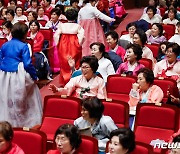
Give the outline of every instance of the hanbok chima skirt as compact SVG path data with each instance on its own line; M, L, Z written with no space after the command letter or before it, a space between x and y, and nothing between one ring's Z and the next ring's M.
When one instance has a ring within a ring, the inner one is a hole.
M7 72L0 70L0 88L1 86L0 95L0 121L7 121L11 123L13 127L31 127L38 124L41 124L42 114L42 104L41 97L39 89L32 79L31 80L30 74L25 71L23 63L19 63L18 70L17 72Z

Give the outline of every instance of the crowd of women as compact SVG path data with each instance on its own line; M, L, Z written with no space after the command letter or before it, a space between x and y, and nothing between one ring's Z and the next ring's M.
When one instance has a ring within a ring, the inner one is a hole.
M132 88L129 94L129 107L136 107L138 103L161 103L165 94L159 86L153 84L155 77L170 78L177 82L177 86L180 91L180 63L179 59L180 53L180 23L178 18L177 1L167 1L166 6L162 3L158 4L156 0L149 0L149 6L145 8L142 17L137 21L130 22L127 26L127 34L120 37L116 31L108 31L104 32L100 20L110 23L116 20L108 16L107 8L98 10L99 6L102 1L89 0L79 1L74 0L58 1L56 5L54 1L48 0L42 0L39 5L39 0L32 0L21 5L21 1L10 0L7 7L3 6L3 1L0 0L1 17L4 21L0 33L0 37L6 38L7 42L2 45L0 52L0 84L3 89L0 93L0 121L9 121L0 123L0 137L4 143L2 150L0 145L0 152L15 150L23 152L19 147L12 142L13 134L12 129L9 123L14 127L31 127L41 123L42 115L42 105L40 93L36 83L40 78L37 66L33 64L31 59L35 58L35 63L41 63L42 56L47 65L48 69L47 78L51 71L59 75L60 88L50 83L49 88L55 93L61 95L73 96L82 99L82 116L74 121L74 126L69 124L60 126L57 131L54 138L57 145L57 151L50 151L49 154L58 153L75 153L81 143L81 139L78 129L91 127L91 132L94 137L98 139L99 152L104 153L107 141L110 139L109 148L109 153L129 153L135 148L134 133L129 129L118 129L111 117L103 115L104 107L100 99L107 98L106 89L107 80L109 75L118 74L124 74L127 76L137 76L137 82L132 84ZM44 27L51 29L53 33L52 44L48 46L49 51L48 56L43 51L45 40L43 33L40 30ZM176 33L168 40L163 29L162 23L177 26ZM155 44L159 46L158 56L154 57L153 52L146 45L149 44ZM152 60L152 69L147 68L139 62L141 58ZM180 106L180 98L172 95L169 90L168 94L173 104ZM163 5L167 10L166 17L161 15L158 5ZM27 36L33 40L33 47L26 42ZM7 138L2 129L8 129L10 137ZM46 20L45 25L40 24L38 20ZM125 44L122 45L122 39ZM123 140L126 140L125 144Z

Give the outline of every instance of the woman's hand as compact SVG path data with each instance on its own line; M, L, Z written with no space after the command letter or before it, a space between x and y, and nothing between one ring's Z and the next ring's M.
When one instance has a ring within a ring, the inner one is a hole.
M54 84L50 84L48 89L53 91L53 93L59 92L58 91L58 86L57 88Z
M180 98L177 98L172 95L170 95L171 99L172 102L175 103L179 104L180 102Z
M74 70L75 66L75 61L72 57L68 57L68 63L71 69Z
M136 92L139 88L139 84L137 83L133 83L132 85L132 89L136 90Z

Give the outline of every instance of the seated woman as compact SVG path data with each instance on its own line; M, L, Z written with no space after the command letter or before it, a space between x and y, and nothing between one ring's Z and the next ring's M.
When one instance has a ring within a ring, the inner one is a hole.
M106 40L109 46L109 49L106 51L110 52L114 52L121 57L122 60L124 60L124 57L126 52L124 48L118 45L118 41L119 37L117 32L115 31L111 31L107 33L106 33L105 37L106 35Z
M102 76L105 82L107 82L107 77L110 75L115 74L114 68L109 56L107 52L105 52L105 47L103 43L97 42L95 42L91 44L90 47L91 51L91 55L94 55L98 60L99 67L98 68L97 72L99 72Z
M120 65L117 71L116 70L116 74L123 74L137 76L137 71L145 66L143 65L138 62L142 57L142 49L140 45L136 44L131 44L127 46L126 57L126 59L127 61L121 64Z
M51 150L46 153L48 154L77 154L76 151L80 145L82 141L81 138L79 131L77 127L71 124L64 124L62 125L57 129L55 133L54 140L56 144L57 150Z
M6 17L7 21L10 21L13 25L18 22L14 17L15 15L14 10L10 9L9 8L6 12Z
M137 28L137 26L135 22L131 22L126 26L126 30L130 33L121 36L120 39L121 40L126 40L132 43L133 43L133 36Z
M176 25L177 29L176 27L177 31L177 34L175 34L167 41L169 42L173 42L178 44L179 46L180 44L180 23L179 21Z
M142 53L143 51L142 56L142 58L146 58L152 60L153 63L154 61L154 59L152 51L146 46L145 45L147 41L147 37L144 31L140 29L139 29L135 31L133 38L133 43L136 44L140 45L142 48Z
M131 129L127 128L118 128L120 129L113 130L110 134L110 142L108 147L109 151L109 153L107 154L128 154L134 150L135 148L135 137L134 133Z
M163 24L171 24L176 25L178 22L177 18L176 20L177 17L176 16L177 12L175 8L170 8L168 11L168 18L163 20Z
M45 11L43 6L39 6L37 10L38 16L37 20L46 20L48 22L49 21L49 17L43 13L45 12Z
M116 125L115 125L113 120L109 116L105 116L103 115L104 107L103 103L96 97L91 97L84 99L82 102L82 110L81 112L82 116L74 121L74 125L78 127L79 129L83 129L89 127L91 128L91 132L93 137L95 137L98 141L98 143L99 151L104 152L105 150L106 144L109 139L110 135L110 132L118 128L117 127Z
M3 38L7 38L8 41L12 39L11 31L13 26L11 22L10 21L6 21L2 23L2 28Z
M147 43L150 44L160 44L162 42L166 41L166 39L164 35L163 34L163 29L162 25L158 23L153 23L155 24L152 24L151 30L149 30L146 32L147 36Z
M166 59L164 59L157 63L154 68L154 76L157 77L170 78L174 79L177 83L177 85L180 91L180 62L180 61L177 61L177 57L180 53L180 48L178 44L174 43L170 43L167 45L166 52Z
M30 11L28 14L27 18L27 22L24 23L28 26L29 26L29 23L34 20L37 20L38 15L37 12ZM40 27L42 27L41 24Z
M135 106L137 106L138 103L157 103L157 104L161 102L163 98L164 95L162 90L159 86L155 85L153 85L154 77L153 71L147 68L143 68L139 70L138 73L137 83L134 83L132 86L132 88L129 95L130 97L129 103L130 107Z
M73 96L81 98L89 96L96 96L100 99L102 99L106 98L106 94L105 83L103 79L99 77L95 74L98 68L98 59L94 56L85 56L81 59L80 64L82 72L82 75L76 76L78 77L71 78L69 82L63 87L65 88L57 88L55 85L51 84L49 89L53 91L54 93L57 92L60 94L65 94L68 96L74 95Z
M0 146L0 153L3 154L25 154L23 150L16 144L12 142L14 134L13 131L13 129L10 123L6 121L1 121L0 124L0 143L1 141Z
M38 4L39 6L39 1L37 0L30 0L30 7L26 10L27 12L34 11L32 12L37 12Z
M146 12L146 14L143 14L140 19L142 19L146 21L150 24L152 25L154 23L161 23L162 21L162 17L158 14L156 14L157 9L153 6L148 6Z
M148 4L150 5L148 6L152 6L156 8L157 9L156 14L162 15L161 14L161 13L158 7L159 4L157 3L161 3L157 1L159 0L149 0ZM145 7L143 13L143 14L147 14L146 13L148 7Z
M27 17L24 15L23 14L23 8L21 6L17 6L15 10L15 15L14 19L18 21L27 21Z

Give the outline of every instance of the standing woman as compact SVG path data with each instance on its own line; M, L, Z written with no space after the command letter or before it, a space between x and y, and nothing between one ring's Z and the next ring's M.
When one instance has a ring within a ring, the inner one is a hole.
M94 0L86 0L82 3L85 3L85 6L81 8L78 14L78 23L84 28L85 32L85 40L83 44L82 45L82 55L85 56L92 54L89 47L91 43L96 42L101 42L104 44L106 44L104 32L100 23L98 19L100 19L104 21L109 23L113 21L115 21L115 19L111 18L106 15L102 13L95 7L94 8L96 1Z
M38 88L34 81L38 80L36 75L36 71L32 64L29 50L28 45L24 41L27 35L28 29L27 25L19 22L14 25L11 32L13 38L2 46L0 53L0 84L3 89L0 93L0 121L5 120L11 123L13 127L31 127L37 124L41 123L42 113L42 105L40 93Z

